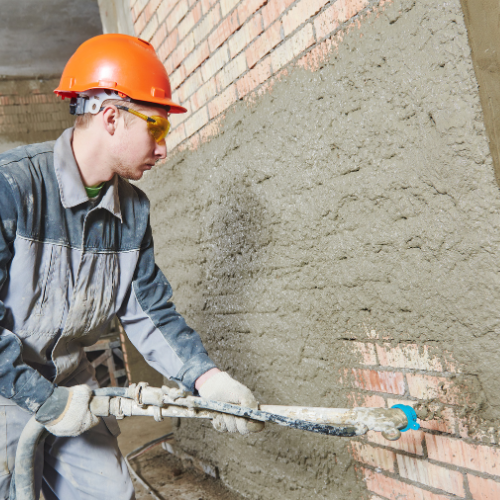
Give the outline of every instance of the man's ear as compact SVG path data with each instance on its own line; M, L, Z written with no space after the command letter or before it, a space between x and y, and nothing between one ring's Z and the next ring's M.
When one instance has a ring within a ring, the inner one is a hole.
M102 113L102 119L104 127L109 134L112 135L115 133L118 125L119 110L115 106L110 104L106 106Z

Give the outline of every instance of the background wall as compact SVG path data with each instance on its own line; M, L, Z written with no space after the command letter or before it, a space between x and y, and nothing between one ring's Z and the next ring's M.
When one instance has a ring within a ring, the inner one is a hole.
M98 6L96 0L24 0L20 3L9 0L0 0L0 152L22 144L26 144L56 139L65 128L72 125L74 120L69 113L69 101L63 101L53 94L65 64L77 47L88 38L102 33Z
M175 149L171 159L140 183L150 196L158 262L174 286L176 304L205 340L208 350L221 367L252 388L262 402L322 406L389 406L400 401L415 405L424 422L422 431L409 433L397 442L382 441L377 434L354 440L321 437L270 426L263 433L246 438L221 435L202 422L183 422L178 434L182 447L219 467L224 482L251 499L349 498L439 500L460 498L493 500L500 496L498 341L500 204L463 14L458 0L439 2L402 0L394 2L250 0L136 1L131 4L136 33L153 42L171 75L176 97L191 111L177 121L169 145Z
M72 126L74 119L69 113L69 101L64 102L53 93L53 89L58 85L60 79L33 79L27 78L21 79L16 78L0 80L0 152L7 150L20 145L56 139L65 128Z

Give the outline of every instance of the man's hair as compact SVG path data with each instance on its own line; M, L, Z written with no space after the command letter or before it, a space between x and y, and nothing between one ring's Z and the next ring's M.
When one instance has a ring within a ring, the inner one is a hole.
M110 105L121 106L125 106L129 108L133 109L137 111L144 111L145 105L141 105L140 103L126 101L117 99L110 99L105 101L101 104L101 108ZM74 127L82 129L87 128L90 124L93 116L97 116L90 113L85 113L85 114L77 116L75 120ZM125 125L126 127L135 116L132 114L123 110L117 110L124 113L124 119Z

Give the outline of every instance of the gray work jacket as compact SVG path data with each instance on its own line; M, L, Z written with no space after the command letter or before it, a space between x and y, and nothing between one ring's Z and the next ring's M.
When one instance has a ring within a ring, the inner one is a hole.
M188 326L171 301L172 288L155 262L152 233L149 221L149 200L141 190L116 176L104 186L98 200L89 200L72 151L71 142L73 129L67 129L57 141L19 147L0 155L0 399L6 398L33 413L52 393L54 385L68 378L84 359L83 347L95 344L116 314L130 339L151 366L167 377L193 391L195 379L216 365L208 356L197 333Z

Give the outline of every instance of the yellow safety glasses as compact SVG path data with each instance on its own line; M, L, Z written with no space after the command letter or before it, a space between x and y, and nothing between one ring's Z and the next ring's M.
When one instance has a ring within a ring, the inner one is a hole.
M135 110L121 105L115 106L119 109L127 111L136 116L146 121L148 130L151 135L157 143L161 143L164 140L170 129L170 123L167 119L160 116L148 116ZM101 108L101 110L105 108Z

